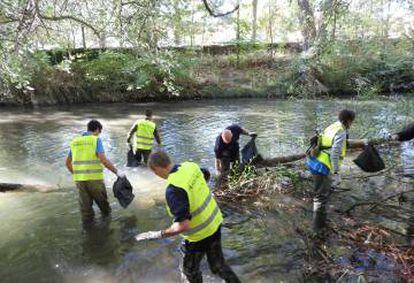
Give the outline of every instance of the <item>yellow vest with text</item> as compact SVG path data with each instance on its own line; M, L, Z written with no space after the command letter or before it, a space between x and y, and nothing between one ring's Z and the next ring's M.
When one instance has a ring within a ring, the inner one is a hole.
M137 131L135 133L135 149L150 150L152 149L153 145L154 136L154 132L157 125L153 122L148 120L139 120L135 123L138 127Z
M99 180L103 180L103 166L100 161L96 154L96 149L97 145L98 137L93 135L87 136L82 136L74 138L70 144L72 161L73 173L73 177L74 181L82 181Z
M331 147L332 147L335 136L339 131L345 131L345 129L342 123L338 121L337 121L325 129L321 137L321 143L320 145L321 149L319 153L316 158L325 165L326 165L329 170L331 170L332 166L331 167L330 151ZM341 165L344 157L345 157L347 145L347 142L345 141L342 148L339 160L339 165Z
M191 217L190 224L190 229L180 235L186 240L193 242L198 242L210 236L215 233L223 221L223 217L219 208L210 190L198 165L192 162L183 162L176 172L170 174L168 178L168 183L186 191L188 198ZM172 215L167 204L168 213L172 216Z

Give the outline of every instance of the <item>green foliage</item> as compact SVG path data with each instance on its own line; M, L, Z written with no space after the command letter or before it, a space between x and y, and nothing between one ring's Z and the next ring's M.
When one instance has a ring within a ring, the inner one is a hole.
M309 97L324 94L342 95L347 94L355 94L362 99L372 99L383 93L389 93L403 91L409 87L410 83L414 82L414 60L409 43L404 40L385 42L380 42L373 40L359 41L343 42L337 41L326 45L318 55L312 49L308 57L298 57L292 60L288 70L288 76L275 83L286 87L287 93L292 96Z
M237 187L253 178L257 175L255 171L253 166L250 164L248 164L242 167L240 167L238 163L232 169L229 175L228 179L230 187Z
M188 68L193 62L189 60L182 60L177 56L168 52L141 56L125 53L109 51L100 53L94 60L80 54L65 59L58 64L51 66L49 54L42 52L34 52L30 57L26 57L26 65L23 66L21 59L9 60L7 67L11 70L8 77L2 78L17 89L26 89L33 90L36 97L46 103L66 103L96 101L117 101L152 96L179 96L185 94L192 85L192 81L189 75Z

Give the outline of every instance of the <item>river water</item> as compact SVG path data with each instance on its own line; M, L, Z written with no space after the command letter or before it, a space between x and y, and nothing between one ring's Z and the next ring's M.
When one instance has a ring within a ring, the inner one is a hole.
M2 282L179 282L179 237L135 244L133 236L140 232L165 228L171 222L165 211L164 200L165 182L143 168L124 168L126 153L126 135L131 126L147 108L153 109L163 143L176 162L192 160L213 171L214 161L213 149L215 138L225 126L236 123L259 134L257 142L262 155L271 157L305 151L304 138L311 136L317 127L322 128L332 122L338 111L344 107L354 109L358 115L350 137L377 137L400 128L413 117L414 108L410 101L374 101L358 102L349 100L331 101L293 101L243 99L239 100L215 100L166 103L91 105L29 109L0 109L0 182L43 184L52 186L51 190L41 191L0 193L0 277ZM279 210L265 212L255 209L246 209L240 205L221 203L225 218L223 233L224 254L229 263L244 282L303 282L304 244L295 234L295 226L309 227L311 215L306 209L302 213ZM81 132L90 118L100 119L104 127L102 138L107 155L118 167L123 168L134 187L135 199L127 209L120 208L110 189L116 177L108 171L104 174L113 211L111 221L98 220L97 226L88 233L81 228L76 189L64 164L71 139ZM406 142L399 150L399 161L412 168L413 146ZM202 267L205 282L221 282L208 269L204 261ZM248 141L248 137L241 137L241 146Z

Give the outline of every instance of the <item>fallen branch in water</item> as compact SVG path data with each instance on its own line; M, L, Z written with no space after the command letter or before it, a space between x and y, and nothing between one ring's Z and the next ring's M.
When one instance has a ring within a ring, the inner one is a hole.
M50 191L57 188L46 185L36 184L24 184L6 183L0 183L0 192L14 191L18 190L31 191L39 191L41 192Z
M260 155L252 161L252 165L259 167L274 167L281 164L297 161L305 158L307 154L303 153L298 153L300 154L296 154L272 158L268 158L264 159ZM372 140L364 139L360 139L348 140L348 149L355 149L360 150L364 148L368 144L374 145L387 144L392 145L396 145L400 144L399 142L391 141L381 138L376 139L370 139Z
M414 192L414 189L410 190L396 193L389 196L378 201L372 201L362 202L356 203L341 213L348 214L350 214L351 211L360 206L363 206L370 205L372 206L368 209L371 210L371 211L378 206L382 205L385 202L389 200L398 196L399 198L403 196L405 194Z

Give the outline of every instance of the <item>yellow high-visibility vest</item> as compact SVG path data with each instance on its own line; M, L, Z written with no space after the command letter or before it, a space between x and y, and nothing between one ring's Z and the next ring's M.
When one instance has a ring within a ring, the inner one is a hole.
M345 129L342 123L338 121L337 121L325 129L321 137L321 143L320 145L321 149L319 153L316 158L325 165L326 165L329 170L332 168L330 156L330 148L332 147L334 138L338 131L345 131ZM342 148L339 161L339 165L341 165L344 157L345 157L347 145L347 142L345 141Z
M191 242L198 242L210 236L215 233L223 221L223 216L210 190L198 165L192 162L183 162L176 172L170 174L168 178L168 183L186 191L188 198L191 217L190 224L190 229L180 235L185 239ZM167 209L169 214L172 215L169 209L167 204Z
M138 127L137 131L135 133L135 149L151 150L153 146L154 137L154 133L156 126L157 125L153 122L148 120L139 120L135 123Z
M82 136L74 138L70 144L72 161L73 173L73 177L74 181L103 180L103 166L100 161L96 154L96 149L97 145L98 137L93 135L87 136Z

